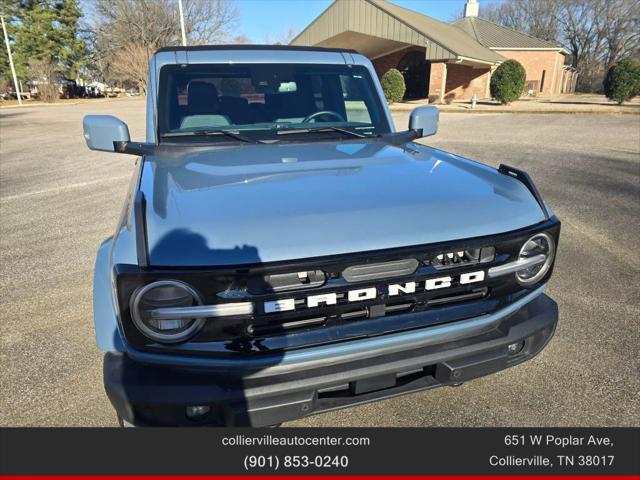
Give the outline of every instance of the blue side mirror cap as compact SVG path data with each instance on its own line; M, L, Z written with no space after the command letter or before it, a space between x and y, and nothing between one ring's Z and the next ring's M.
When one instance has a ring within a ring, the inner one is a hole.
M94 150L111 152L115 152L116 148L113 142L130 142L130 138L128 126L118 118L110 115L86 115L83 120L83 132L86 143L89 149Z
M411 112L409 122L409 130L419 132L421 137L425 137L433 135L438 131L439 111L436 106L423 106L416 108Z

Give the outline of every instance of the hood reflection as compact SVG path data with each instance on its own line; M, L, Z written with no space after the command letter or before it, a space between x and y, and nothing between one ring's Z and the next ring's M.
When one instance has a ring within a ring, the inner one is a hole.
M180 157L161 155L147 158L147 163L153 170L153 188L152 203L155 213L164 219L166 215L167 202L174 191L188 191L212 189L234 185L251 183L284 181L305 176L320 176L347 175L356 173L366 164L385 164L399 161L398 154L402 155L403 150L379 141L363 143L352 143L319 142L310 144L256 145L191 151Z
M233 148L192 149L180 157L154 157L145 162L140 187L147 199L146 220L151 264L174 266L247 264L256 261L269 262L434 243L506 232L534 224L544 218L536 201L522 183L487 166L421 145L394 146L373 139L365 141L294 143L273 145L244 145ZM198 237L183 238L186 231Z

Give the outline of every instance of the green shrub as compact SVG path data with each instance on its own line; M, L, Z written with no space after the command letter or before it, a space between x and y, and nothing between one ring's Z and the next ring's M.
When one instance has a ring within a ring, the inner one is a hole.
M403 99L406 89L404 78L398 70L392 68L383 75L381 79L381 83L383 91L388 102L392 103L400 101Z
M497 68L491 77L490 86L491 95L502 104L507 104L519 98L523 92L526 80L526 72L523 66L518 62L514 60L507 60Z
M603 83L604 91L607 98L620 104L631 99L640 94L640 60L630 58L623 60L609 69Z

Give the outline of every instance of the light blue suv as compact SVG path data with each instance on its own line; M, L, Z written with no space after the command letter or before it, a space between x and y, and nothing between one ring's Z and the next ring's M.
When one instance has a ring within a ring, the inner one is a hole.
M371 61L351 50L243 45L239 46L163 48L151 58L148 87L146 142L131 142L126 124L112 116L86 116L83 133L90 149L138 155L137 167L117 230L98 249L94 283L94 315L98 348L105 350L104 375L105 389L123 425L274 425L300 417L442 385L456 385L528 360L542 350L554 333L558 317L557 304L543 293L553 268L560 227L526 173L506 166L495 169L412 141L436 133L439 111L430 105L413 110L407 131L396 132Z

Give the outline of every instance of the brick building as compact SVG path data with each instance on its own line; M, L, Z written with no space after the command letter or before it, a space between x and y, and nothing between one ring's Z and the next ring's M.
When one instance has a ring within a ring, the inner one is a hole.
M479 18L477 0L466 0L465 17L450 24L442 22L383 0L336 0L292 41L291 45L310 45L345 48L353 48L371 59L380 77L392 67L402 71L407 89L405 99L430 98L433 102L453 99L488 98L490 77L497 66L508 59L515 59L523 65L527 74L526 92L538 95L574 92L577 73L565 64L565 50L555 43L533 37Z

